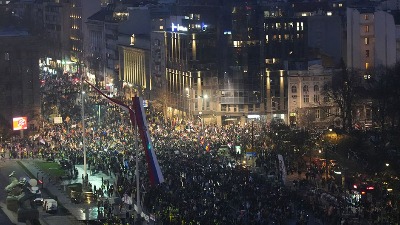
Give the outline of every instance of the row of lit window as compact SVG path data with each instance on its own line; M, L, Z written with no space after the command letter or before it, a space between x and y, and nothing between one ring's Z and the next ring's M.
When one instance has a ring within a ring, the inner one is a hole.
M303 37L303 34L296 34L296 36L287 34L283 34L285 35L271 35L272 36L272 40L274 41L279 40L277 41L288 40L294 40L294 38L295 36L298 40L301 37ZM266 35L265 39L267 44L269 41L269 37L270 35ZM282 37L283 36L283 40Z
M319 103L320 101L320 96L318 95L314 95L313 98L313 102L315 103ZM305 103L309 103L309 95L304 95L303 98L303 102ZM297 95L293 95L292 98L297 98ZM328 100L324 98L324 101L327 102L326 100Z
M73 51L82 52L82 50L74 46L73 48L72 46L72 49Z
M252 41L233 41L233 47L241 47L245 46L256 45L258 42L254 40Z
M70 39L76 41L80 41L81 39L77 37L71 36L70 35Z
M73 25L71 28L76 30L79 29L80 29L78 25Z
M314 95L313 98L313 102L315 103L319 103L320 101L320 95ZM310 101L310 96L308 95L304 95L303 98L303 102L305 103L309 103ZM323 99L323 100L325 103L330 102L330 98L326 96ZM296 95L292 95L293 100L294 99L297 99L298 96Z
M333 5L332 5L334 8L339 7L339 8L343 7L343 3L333 3Z
M327 118L332 116L333 115L330 108L325 109L323 110L325 113L325 117ZM321 111L320 109L316 109L315 114L315 118L317 119L321 118ZM340 114L340 110L338 107L336 110L336 114ZM310 114L310 112L307 113Z
M291 88L292 93L297 93L297 86L293 85ZM309 91L309 87L308 85L304 85L303 88L303 92L307 92ZM318 85L314 85L314 92L318 92L320 90Z
M367 14L364 14L364 20L369 20L370 19L369 16L371 15ZM372 15L371 13L372 19L374 17L373 13Z
M125 12L118 12L114 13L115 18L116 17L121 17L119 18L124 17L128 17L129 15L129 13Z
M269 12L271 11L264 11L264 16L265 18L270 17L278 17L282 16L282 13L280 11L272 12L274 11Z
M305 17L312 16L315 14L310 12L306 13L308 12L304 12L300 14L302 15L300 16ZM327 13L326 11L326 16L331 16L334 14L330 11L328 11Z
M287 22L289 23L280 23L270 24L264 23L264 29L266 30L270 28L273 29L282 29L282 28L286 30L294 27L294 23L297 31L304 30L304 26L303 22L295 22L297 23L291 22Z
M81 16L79 15L72 14L71 16L70 14L70 18L79 19L81 19Z
M185 19L196 20L200 20L201 16L200 14L189 14L189 16L185 16Z
M221 105L221 111L226 112L226 111L231 112L235 112L239 111L240 112L244 112L245 110L245 105L241 104L236 105L222 104ZM248 113L249 112L256 111L260 110L260 104L254 104L256 105L250 104L249 104L247 108Z

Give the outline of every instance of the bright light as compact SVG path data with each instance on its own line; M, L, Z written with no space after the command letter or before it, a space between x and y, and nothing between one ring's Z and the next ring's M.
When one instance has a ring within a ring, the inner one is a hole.
M387 168L389 165L389 163L384 164L386 165Z
M260 115L248 115L247 118L252 119L259 119L260 117Z
M208 99L208 95L204 95L204 98L207 99Z

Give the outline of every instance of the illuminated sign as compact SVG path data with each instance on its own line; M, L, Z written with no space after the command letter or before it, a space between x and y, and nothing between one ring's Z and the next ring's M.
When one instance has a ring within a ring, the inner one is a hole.
M143 107L146 108L149 106L149 101L147 100L143 100L142 104L143 102Z
M259 119L260 117L260 115L248 115L248 117L247 115L248 119Z
M27 129L27 123L28 125L27 118L28 117L15 117L17 118L13 118L13 128L14 132L16 130L23 130Z
M188 28L180 25L179 24L175 25L173 22L171 26L172 31L186 31L184 32L188 31Z
M54 117L54 124L61 124L63 122L62 117Z

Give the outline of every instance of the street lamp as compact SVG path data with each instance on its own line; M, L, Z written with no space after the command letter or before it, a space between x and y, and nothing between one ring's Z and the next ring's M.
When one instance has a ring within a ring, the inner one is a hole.
M207 108L207 103L208 95L206 94L204 95L203 96L203 103L202 101L203 105L203 110L205 110L206 112Z
M82 126L82 143L84 158L84 177L86 180L87 174L87 165L86 160L87 162L86 151L86 145L85 128L85 120L84 103L84 94L85 96L83 81L83 73L81 76L81 108Z
M189 121L191 118L191 107L190 94L190 90L187 86L185 89L187 93L186 95L187 99L187 103L188 115Z
M201 129L203 133L204 125L204 121L202 117L202 112L199 112L199 118L201 122Z

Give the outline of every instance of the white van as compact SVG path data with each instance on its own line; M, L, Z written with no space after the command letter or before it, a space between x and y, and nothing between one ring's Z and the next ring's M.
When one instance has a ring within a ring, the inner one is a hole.
M34 201L37 206L38 204L38 206L43 204L43 199L41 191L40 192L39 187L35 186L36 187L31 187L31 193L34 194Z
M44 210L49 213L52 212L57 212L58 208L57 201L53 199L44 199L43 204L43 210Z

